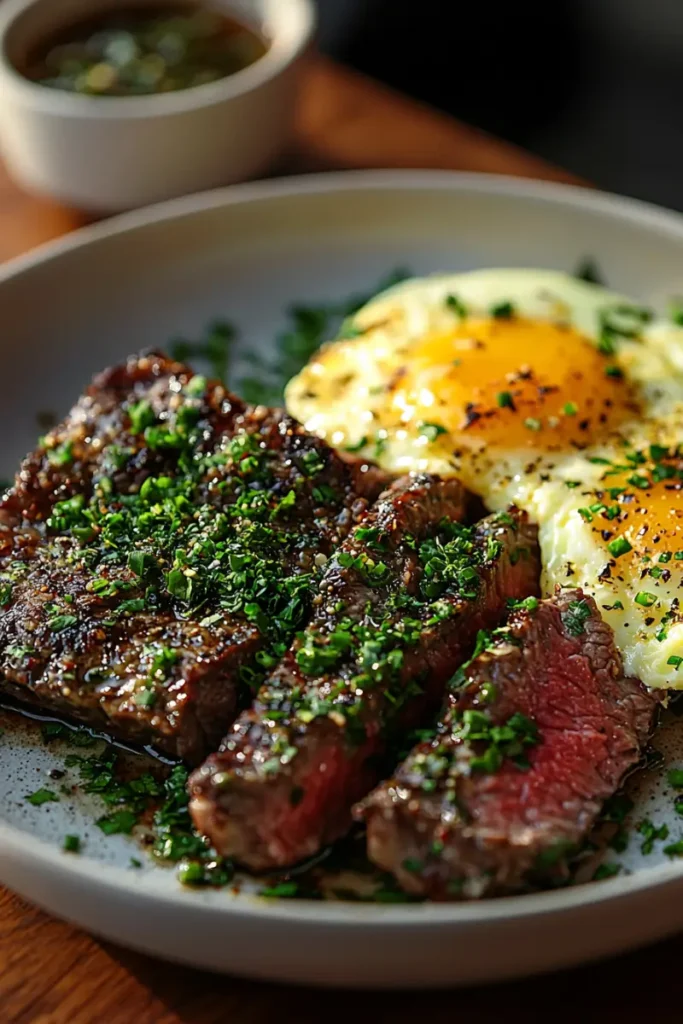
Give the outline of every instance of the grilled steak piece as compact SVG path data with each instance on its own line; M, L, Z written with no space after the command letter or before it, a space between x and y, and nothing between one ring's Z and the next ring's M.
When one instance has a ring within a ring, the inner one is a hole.
M566 875L566 857L576 851L594 823L602 805L637 761L653 725L655 700L637 680L625 678L610 626L602 620L593 599L574 589L512 613L508 625L484 640L485 650L456 674L443 716L432 738L418 745L389 781L383 783L356 810L366 822L369 858L394 874L406 891L438 899L468 898L518 891Z
M195 762L217 746L236 712L240 684L261 680L308 618L318 564L330 555L381 489L380 474L363 463L348 465L283 412L246 406L220 385L193 374L189 368L154 352L99 375L68 416L23 463L12 489L0 503L0 690L63 716Z
M462 525L463 493L457 481L424 476L398 480L379 500L330 561L319 588L312 621L259 692L253 707L240 716L221 748L190 778L191 810L197 828L208 836L217 850L257 870L277 868L300 861L343 834L351 823L351 806L381 778L381 759L404 730L412 728L438 707L451 672L472 650L478 630L492 626L503 616L507 600L536 590L539 568L536 532L519 511L493 516L473 528Z

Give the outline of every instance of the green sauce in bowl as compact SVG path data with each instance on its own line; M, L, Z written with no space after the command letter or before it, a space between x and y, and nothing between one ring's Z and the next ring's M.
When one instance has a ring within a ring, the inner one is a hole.
M223 79L249 66L265 54L268 45L255 30L214 10L195 7L144 7L109 11L62 29L43 44L33 56L26 70L27 77L48 88L99 97L149 95L183 90Z

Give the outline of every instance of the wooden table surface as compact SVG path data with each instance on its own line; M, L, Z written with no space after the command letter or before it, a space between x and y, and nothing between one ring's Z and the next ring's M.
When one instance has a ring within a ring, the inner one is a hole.
M51 918L0 888L0 1024L218 1024L225 1021L253 1024L297 1019L300 1024L359 1020L395 1024L422 1019L434 1024L458 1021L486 1024L505 1018L506 1024L530 1024L549 1017L555 1022L635 1022L669 1012L680 1013L678 970L683 958L683 942L679 939L599 965L534 980L448 993L410 994L360 994L297 989L231 979L170 965L115 947ZM316 56L309 64L298 117L295 147L287 171L387 167L463 169L579 183L576 177L526 153L395 94ZM0 259L6 259L83 224L81 216L56 204L22 194L0 167Z

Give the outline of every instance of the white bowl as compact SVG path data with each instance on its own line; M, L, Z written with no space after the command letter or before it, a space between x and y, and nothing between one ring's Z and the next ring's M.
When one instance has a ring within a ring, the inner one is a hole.
M292 303L319 306L367 291L397 265L421 274L487 267L543 267L571 271L585 256L593 256L611 288L662 310L683 282L683 217L639 203L581 189L487 176L434 172L383 171L327 175L243 185L137 212L85 229L0 268L0 474L8 477L37 436L36 410L65 413L92 373L142 348L166 344L170 337L196 338L208 321L227 316L242 332L231 357L236 379L255 371L243 355L258 352L268 363L279 355L272 342L287 326L286 310ZM131 836L106 836L94 823L107 808L97 796L78 792L39 807L21 799L64 765L67 748L43 743L5 723L0 748L0 882L51 912L118 943L207 969L290 982L390 988L481 982L564 966L623 950L683 928L683 859L668 860L661 842L644 855L641 837L632 826L621 875L603 882L473 903L377 904L260 899L246 892L180 887L173 873L143 856ZM671 842L683 835L683 819L675 812L673 791L657 770L633 776L633 825L646 818L670 829ZM668 767L683 767L683 718L676 719L654 739ZM487 1004L453 998L451 1018L493 1020ZM513 1023L544 1020L539 999L511 1009ZM79 856L62 851L65 834L79 834L84 846ZM304 1020L337 1020L333 993L330 1014L301 1013ZM611 1016L589 1008L576 1018L590 1022ZM124 1011L99 1020L131 1021ZM559 981L557 992L571 992L572 981ZM0 1006L0 1021L8 1021L12 1010ZM131 855L143 860L143 868L130 867ZM666 1010L666 995L652 1004ZM359 1009L353 1024L369 1017ZM256 1021L259 1011L240 1015Z
M27 79L18 71L34 48L57 29L117 5L116 0L4 0L0 6L0 149L11 174L27 189L92 212L114 212L246 179L267 170L286 145L291 131L301 57L310 40L316 20L312 0L212 0L211 4L261 32L270 44L265 55L250 66L223 80L172 93L133 97L93 97L47 88ZM170 7L169 0L127 0L127 5Z

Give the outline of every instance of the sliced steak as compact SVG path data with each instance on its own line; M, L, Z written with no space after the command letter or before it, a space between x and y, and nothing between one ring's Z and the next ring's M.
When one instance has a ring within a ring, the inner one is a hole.
M381 784L356 811L367 823L368 854L377 865L393 873L407 891L440 900L515 892L566 874L566 858L578 849L606 800L638 760L653 725L655 701L638 681L625 678L610 626L602 620L593 600L576 589L512 613L509 624L484 640L485 650L456 674L444 714L432 737L419 744L390 780Z
M382 488L379 473L364 463L347 464L283 412L247 406L220 385L193 374L189 368L154 352L99 375L68 416L23 463L14 485L0 503L0 691L131 741L197 761L218 744L236 713L240 687L259 682L309 617L314 582L320 568Z
M319 588L312 621L259 692L253 707L239 717L221 749L190 777L191 811L198 830L208 835L217 850L256 870L279 868L307 858L349 829L352 805L381 778L382 758L402 734L438 708L453 668L471 653L478 630L494 625L503 616L507 600L536 590L539 562L535 531L519 511L493 516L473 528L461 524L464 496L457 481L424 476L398 480L379 500L330 561Z

